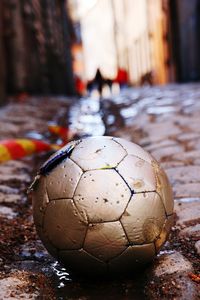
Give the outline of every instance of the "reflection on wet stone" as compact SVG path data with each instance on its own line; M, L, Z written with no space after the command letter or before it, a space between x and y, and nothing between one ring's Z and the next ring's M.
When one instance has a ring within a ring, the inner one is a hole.
M198 100L200 95L200 87L197 83L189 85L171 85L164 87L150 87L126 89L120 94L109 99L83 98L74 101L64 98L57 98L39 99L32 97L29 103L19 107L17 104L9 104L0 116L0 133L2 138L13 138L17 136L44 137L48 140L47 131L47 121L53 121L65 126L69 123L70 128L76 131L78 136L99 135L107 134L121 137L139 144L151 152L167 172L174 191L175 199L176 224L173 226L169 240L155 260L147 269L141 270L141 274L132 274L130 279L123 278L119 280L101 279L92 282L86 279L75 278L62 266L53 260L43 247L33 228L32 212L30 206L30 199L27 199L26 191L32 175L49 155L38 155L19 161L10 161L0 166L0 217L4 231L1 243L1 258L0 265L2 273L0 280L0 287L5 286L0 293L0 297L9 291L8 285L12 285L14 291L16 285L22 285L25 289L27 284L33 288L27 294L41 297L44 292L48 299L143 299L145 295L153 299L162 298L163 287L179 299L196 299L197 294L196 285L188 276L188 272L199 273L199 234L200 198L199 189L200 179L199 175L200 157L199 153L200 137L199 121L200 105ZM155 221L152 225L152 232L156 235L159 225ZM38 111L38 101L41 108L48 104L48 110L42 109ZM21 276L16 282L16 274L14 270L18 270ZM146 238L151 240L151 235L147 231ZM142 183L135 182L138 189ZM37 281L34 274L40 274Z

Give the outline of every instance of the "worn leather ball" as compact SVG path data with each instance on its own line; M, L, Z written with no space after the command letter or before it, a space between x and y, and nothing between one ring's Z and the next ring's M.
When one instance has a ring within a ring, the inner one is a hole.
M32 186L33 214L37 231L46 249L69 270L80 273L100 274L104 273L131 272L142 267L153 259L167 239L173 220L173 202L172 191L166 175L154 158L141 147L133 143L120 138L100 136L102 137L91 137L69 143L51 157L41 168Z

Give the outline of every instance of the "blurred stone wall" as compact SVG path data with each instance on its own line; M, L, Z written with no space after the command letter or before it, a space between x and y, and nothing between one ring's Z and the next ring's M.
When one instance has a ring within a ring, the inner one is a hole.
M0 0L0 105L2 105L4 103L5 99L5 69L4 56L3 39L2 16L2 3Z
M178 81L182 82L195 81L199 81L200 79L200 21L200 0L189 0L191 1L183 0L175 0L177 1L170 0L171 10L171 19L173 30L172 34L173 40L172 49L176 67L177 77Z
M73 94L75 93L72 69L71 53L70 49L71 45L71 39L72 27L66 9L66 1L62 0L1 0L1 17L3 40L3 45L5 52L3 61L6 61L6 89L8 93L15 93L24 92L42 94L40 93L59 94ZM0 48L0 61L2 56Z

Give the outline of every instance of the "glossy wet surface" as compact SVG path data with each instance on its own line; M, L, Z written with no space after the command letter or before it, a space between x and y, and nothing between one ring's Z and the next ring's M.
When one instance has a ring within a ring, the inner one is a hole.
M53 142L59 142L55 136L51 137L48 132L47 124L50 120L62 126L69 125L70 129L76 132L77 137L96 135L110 135L119 136L137 143L152 153L161 164L167 173L173 187L175 198L176 223L173 228L169 240L153 263L141 272L137 271L127 279L123 278L117 279L101 278L97 280L82 278L76 278L57 262L47 253L36 235L32 219L31 200L27 196L26 191L36 171L49 155L35 155L19 161L11 161L0 165L0 211L1 225L0 266L1 270L0 281L0 287L4 286L0 293L0 299L83 299L172 299L198 299L198 283L189 277L190 273L197 275L199 271L198 241L200 237L200 194L199 190L200 158L200 85L174 85L163 87L127 89L120 94L109 99L85 98L77 100L47 98L39 99L31 98L29 103L11 104L0 110L0 139L29 136ZM12 284L18 278L17 287Z

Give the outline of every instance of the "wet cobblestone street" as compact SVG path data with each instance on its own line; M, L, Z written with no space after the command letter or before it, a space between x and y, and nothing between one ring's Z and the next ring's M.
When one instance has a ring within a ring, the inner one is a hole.
M0 299L66 299L70 300L111 299L187 299L194 300L200 298L200 192L200 84L189 84L185 85L171 85L163 87L145 87L124 90L121 94L108 99L83 98L78 103L76 99L58 98L37 98L31 97L25 102L16 104L11 102L7 106L0 109L0 139L32 137L38 137L54 143L56 139L50 136L47 129L47 123L53 121L62 126L67 126L79 136L90 135L109 135L118 136L137 143L146 149L159 161L166 172L173 187L175 202L175 221L168 241L150 266L142 272L137 272L133 278L114 280L100 280L93 282L84 279L75 279L47 253L36 235L32 218L31 202L26 192L31 181L38 168L50 154L36 154L17 161L8 161L0 165L0 208L1 230L0 257Z

